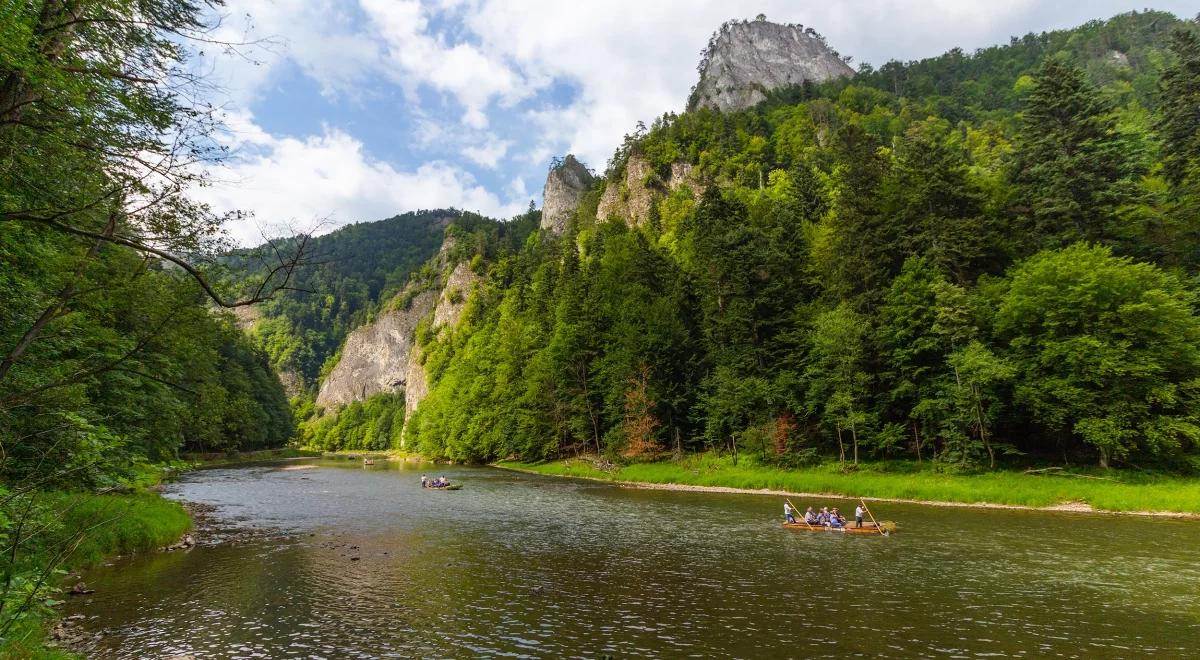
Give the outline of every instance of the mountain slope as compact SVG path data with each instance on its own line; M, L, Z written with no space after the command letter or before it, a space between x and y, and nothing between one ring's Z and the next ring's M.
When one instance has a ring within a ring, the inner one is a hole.
M517 241L499 225L471 245L470 272L479 275L457 321L431 330L430 314L413 329L403 384L420 382L427 395L398 416L397 384L308 423L308 436L319 446L395 444L402 418L404 446L435 458L486 460L511 456L534 459L586 451L637 459L709 448L790 466L828 455L855 462L860 456L932 458L952 470L993 465L1009 456L1112 462L1131 459L1182 468L1195 457L1200 431L1200 321L1192 309L1190 284L1200 269L1200 243L1191 228L1200 191L1200 152L1171 136L1186 135L1189 82L1200 68L1197 24L1155 14L1129 14L1065 36L1066 52L1046 50L1064 36L1014 44L976 56L1020 63L972 88L969 79L978 61L953 55L889 69L914 81L940 66L945 88L895 95L870 71L852 80L779 88L756 106L728 113L705 107L661 118L621 146L603 180L574 186L553 227ZM1120 34L1133 24L1143 39L1129 48L1130 76L1107 76L1069 49ZM1151 104L1138 89L1169 78L1179 102ZM1180 175L1163 178L1159 144L1168 146ZM1181 29L1170 46L1158 23Z
M259 307L254 315L243 319L250 333L269 355L274 366L294 383L292 395L317 383L323 365L338 349L351 331L369 319L381 302L391 298L427 260L437 252L445 227L462 214L456 209L409 212L383 221L352 224L313 239L311 243L314 265L298 272L294 286L297 290L284 292Z

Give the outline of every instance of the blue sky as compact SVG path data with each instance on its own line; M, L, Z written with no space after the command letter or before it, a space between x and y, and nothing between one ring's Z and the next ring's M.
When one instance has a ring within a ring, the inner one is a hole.
M216 36L244 44L236 53L207 54L198 61L217 81L233 158L212 172L217 184L196 194L219 210L250 210L254 218L230 226L231 236L248 244L285 226L323 231L351 222L379 219L408 210L451 206L507 218L540 199L549 158L571 152L599 171L625 133L667 111L680 111L695 80L699 52L721 21L765 13L770 20L813 26L841 53L872 64L932 56L957 46L969 50L1006 41L1012 35L1067 27L1147 6L1143 1L1095 0L1084 3L1023 0L848 0L820 3L797 0L749 2L622 0L227 0ZM1168 0L1150 6L1192 18L1199 9L1194 2Z

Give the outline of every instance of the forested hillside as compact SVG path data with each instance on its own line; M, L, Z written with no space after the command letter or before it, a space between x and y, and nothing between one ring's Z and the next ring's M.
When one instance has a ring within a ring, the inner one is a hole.
M511 456L536 459L584 451L639 459L710 448L792 466L834 455L847 463L866 457L910 457L964 469L1009 461L1067 461L1193 469L1200 432L1200 325L1195 306L1200 188L1200 49L1196 23L1160 13L1135 13L1072 30L1028 37L969 56L957 52L912 64L892 63L847 82L787 89L752 110L728 114L704 110L663 117L629 137L563 234L534 233L519 252L491 260L464 322L453 332L421 337L432 391L408 422L407 445L430 456L479 461ZM596 219L603 189L616 186L619 200L652 199L647 219L616 213ZM698 186L667 185L690 164Z
M176 505L148 495L115 496L157 482L164 464L178 462L180 450L241 450L284 446L296 427L280 382L267 359L236 327L231 310L259 303L288 288L306 259L307 237L296 237L283 249L244 252L244 278L228 278L216 257L230 248L221 229L234 214L220 214L189 196L209 179L203 164L218 163L224 153L214 135L221 129L216 107L202 101L210 87L186 65L189 43L213 43L207 3L147 0L109 3L40 2L8 3L0 14L0 656L32 657L21 645L38 640L37 620L52 608L62 569L107 555L171 544L188 528L188 516Z
M370 318L380 302L390 299L437 250L441 244L445 227L462 214L456 209L408 212L382 221L353 224L310 240L310 264L296 273L292 288L261 304L256 310L263 318L252 327L251 334L268 355L276 369L297 374L305 385L315 383L323 365L343 342L348 332Z
M426 299L431 306L441 291L444 304L457 308L471 293L470 288L446 290L449 273L461 264L468 266L472 273L482 272L487 263L509 258L518 252L538 225L541 213L531 207L528 212L507 222L500 222L471 213L458 214L446 227L441 248L436 257L412 273L405 287L393 295L384 294L372 308L376 321L387 315L402 315L415 325L415 340L420 342L447 330L434 327L433 319L414 307L417 300ZM406 409L410 409L419 401L417 392L380 391L353 401L337 410L329 409L309 392L294 400L296 412L301 422L298 440L306 446L326 450L380 450L401 447ZM339 376L335 371L343 355L339 351L326 364L322 377L326 387ZM345 374L346 386L362 388L361 375ZM404 364L393 365L397 372L407 373L409 365L406 359ZM463 312L470 313L471 307L464 307Z
M266 360L235 327L227 310L263 300L284 287L303 259L304 238L263 261L261 252L244 255L251 267L242 280L224 282L208 257L225 248L219 228L228 219L187 198L188 188L204 184L204 174L188 164L220 156L210 137L217 126L212 109L190 107L198 80L176 68L186 57L176 38L205 29L198 8L165 2L97 7L76 16L67 5L47 4L45 10L17 9L0 21L0 242L0 476L5 484L89 486L117 481L137 464L173 459L179 449L244 449L283 445L293 433L293 420L280 384ZM79 30L62 21L69 14L83 23Z

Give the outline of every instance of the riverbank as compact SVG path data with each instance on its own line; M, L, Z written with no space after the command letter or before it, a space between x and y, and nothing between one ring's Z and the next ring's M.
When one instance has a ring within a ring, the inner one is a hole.
M153 492L95 494L91 493L37 492L9 502L4 512L9 518L4 567L13 575L11 585L4 593L5 612L0 622L5 631L0 642L0 656L18 658L78 658L67 649L52 646L50 627L60 616L53 605L65 598L78 597L88 590L71 573L120 555L155 550L175 543L192 528L192 519L179 503L167 500ZM47 589L44 585L62 584L62 589Z
M255 462L296 458L312 458L321 456L323 452L312 450L288 447L284 448L259 450L244 452L235 452L187 453L181 455L181 460L193 468L202 467L218 467Z
M602 480L628 487L775 495L806 498L825 497L862 497L870 501L916 503L939 506L1005 508L1186 517L1200 517L1200 479L1121 473L1104 476L1081 474L1035 474L1013 471L1001 471L972 474L947 474L934 471L928 464L902 463L862 464L858 471L843 473L837 463L793 470L745 463L735 466L730 458L701 454L670 462L645 463L601 469L591 459L568 459L546 463L498 462L496 467L546 475Z
M405 462L420 462L424 460L420 456L400 450L340 450L338 451L317 451L319 456L325 458L348 459L366 459Z

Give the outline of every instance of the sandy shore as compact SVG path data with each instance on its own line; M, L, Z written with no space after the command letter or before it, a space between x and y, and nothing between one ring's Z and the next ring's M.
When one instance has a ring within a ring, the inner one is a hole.
M901 503L943 507L989 509L998 509L1136 516L1187 519L1200 519L1200 514L1171 512L1139 511L1112 511L1097 509L1084 502L1067 502L1043 507L979 502L973 503L877 497L861 497L868 502ZM844 499L854 500L859 498L829 493L809 493L767 489L752 489L718 486L705 486L685 484L640 482L590 477L551 474L501 465L493 465L501 469L545 476L588 480L611 484L624 488L715 493L759 495L782 497Z

